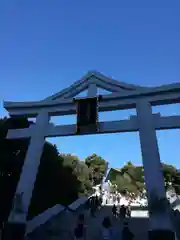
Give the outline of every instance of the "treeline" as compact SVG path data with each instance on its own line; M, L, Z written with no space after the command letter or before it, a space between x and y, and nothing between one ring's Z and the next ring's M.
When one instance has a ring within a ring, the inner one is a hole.
M139 195L139 194L144 192L145 188L144 177L144 170L142 166L135 166L130 162L129 162L121 168L117 169L112 169L109 174L109 179L113 184L114 185L111 190L113 193L117 190L121 193L125 194L128 193L134 193L135 195ZM162 168L164 177L165 185L166 190L170 189L174 189L177 194L180 194L180 170L177 169L173 166L162 163Z
M29 214L28 218L30 219L42 212L46 209L55 205L58 204L68 205L82 195L89 195L93 191L92 186L100 183L107 169L107 162L99 156L94 154L86 158L85 161L80 161L77 156L59 154L56 146L46 141L45 143L38 174L37 177L29 210ZM0 190L1 194L0 201L0 220L6 220L12 205L12 199L13 199L24 161L29 142L29 139L17 140L7 140L6 137L8 129L26 128L33 123L24 118L5 118L0 120L0 147L1 151L0 158Z

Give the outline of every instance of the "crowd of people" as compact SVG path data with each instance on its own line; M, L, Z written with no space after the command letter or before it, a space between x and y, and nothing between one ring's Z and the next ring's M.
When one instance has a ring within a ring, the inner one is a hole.
M132 194L124 195L122 195L119 193L114 194L110 193L106 193L108 192L104 193L102 199L103 197L103 205L110 205L114 204L119 205L129 205L146 206L147 204L147 199L144 197L140 195L138 197Z
M113 219L114 218L118 218L120 219L120 223L123 225L123 229L121 233L121 239L124 240L132 240L134 237L134 235L129 228L128 224L128 220L131 216L131 211L130 204L126 205L122 204L123 205L114 204L111 209ZM97 239L102 240L111 240L115 239L114 236L114 232L113 225L111 220L111 216L106 216L103 220L101 224L100 232L100 236L97 236ZM74 236L75 240L85 240L88 226L86 226L85 221L86 223L85 215L81 213L78 217L77 224L74 230ZM102 197L97 195L92 197L88 200L87 206L90 211L91 218L92 217L96 217L96 212L101 208L102 204ZM180 215L179 210L175 210L171 209L171 215L175 225L178 224L179 226L180 219ZM180 235L179 231L176 231L176 236L180 237ZM176 225L175 229L178 228Z
M122 204L123 205L117 204L119 205L114 204L112 207L112 212L114 216L118 216L122 218L125 217L130 217L131 215L131 209L130 204L126 205ZM88 204L88 208L90 208L91 214L93 216L95 216L95 212L101 207L102 203L102 198L100 195L99 198L96 194L96 196L94 196L90 198L89 197Z
M90 210L92 218L93 217L94 217L97 210L101 207L102 203L102 198L100 195L99 198L96 194L96 196L91 196L93 197L89 198L88 203L88 207Z
M134 236L134 235L130 230L128 226L128 221L127 223L126 218L131 216L130 215L129 208L123 205L118 208L115 204L112 207L112 216L117 218L118 216L122 221L123 225L122 236L121 240L132 240ZM111 240L114 239L114 230L112 225L111 218L110 216L106 216L103 220L101 224L100 236L97 236L97 239L107 240ZM85 223L85 215L81 213L78 217L76 226L74 230L74 238L78 240L84 240L86 239L87 227ZM102 198L97 196L92 196L88 201L88 207L90 210L91 217L96 217L96 212L101 208L102 202Z
M97 237L97 239L102 240L113 240L115 236L115 232L113 228L111 220L109 216L108 216L104 218L101 225L102 225L101 231L98 233L100 233ZM77 240L85 240L87 236L86 237L87 231L87 227L85 223L85 218L84 214L80 214L78 217L77 224L74 230L74 239ZM122 230L121 237L122 240L132 240L134 237L134 235L130 229L129 230L128 222L124 221L123 225L124 225Z
M131 217L131 209L129 204L128 206L122 205L118 206L118 207L114 204L112 208L112 212L113 216L117 217L121 217L119 218L124 219L126 217Z

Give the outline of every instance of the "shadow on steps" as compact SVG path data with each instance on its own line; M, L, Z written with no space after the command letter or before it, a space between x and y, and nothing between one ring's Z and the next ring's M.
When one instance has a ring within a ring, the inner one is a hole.
M71 240L73 239L73 232L76 225L78 215L81 213L84 213L87 227L87 236L86 240L98 239L102 224L103 218L107 216L111 217L112 224L116 232L117 239L121 239L121 231L123 226L123 222L118 218L112 217L111 210L111 206L104 206L99 210L97 211L95 217L91 217L90 211L84 208L80 208L77 212L72 212L66 211L54 217L38 228L26 237L27 240L37 240L41 239L46 240L52 239ZM148 218L131 218L126 220L130 221L129 222L129 226L131 230L135 235L135 240L140 239L147 240L147 234L149 222Z

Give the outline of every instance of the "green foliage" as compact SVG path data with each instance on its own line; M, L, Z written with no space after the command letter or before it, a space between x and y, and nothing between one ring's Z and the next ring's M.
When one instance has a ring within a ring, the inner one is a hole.
M93 185L97 185L101 183L105 174L106 174L108 167L108 162L101 157L95 154L93 154L89 156L85 159L85 164L87 165L90 170L90 178L93 184Z
M79 160L77 156L74 156L70 154L64 155L64 154L60 156L62 156L64 160L63 162L63 166L67 166L73 169L73 173L77 178L80 182L81 184L78 193L80 194L77 196L85 195L89 195L92 191L92 185L89 177L90 175L90 170L85 163Z
M116 193L117 189L117 185L116 184L112 184L110 187L110 193Z
M165 164L163 163L162 165L165 182L165 186L167 190L169 187L173 187L174 188L176 193L179 195L180 193L180 170L175 168L174 166Z
M136 195L137 195L143 192L145 188L144 177L144 171L142 166L135 166L130 162L129 162L120 169L112 169L109 175L109 179L112 183L117 185L117 188L119 192L123 193L127 192L132 193L132 192ZM180 195L180 171L178 170L174 167L173 166L162 163L162 169L164 177L165 185L166 189L173 187L178 195L179 193Z
M132 193L132 192L136 195L137 195L141 192L142 192L145 186L144 185L143 174L142 167L137 167L133 166L131 162L129 162L120 169L112 169L109 175L110 177L110 181L117 185L117 188L120 193L125 193L127 192Z
M117 191L121 193L124 193L124 190L125 192L130 184L130 182L125 178L121 175L122 176L118 176L116 177Z

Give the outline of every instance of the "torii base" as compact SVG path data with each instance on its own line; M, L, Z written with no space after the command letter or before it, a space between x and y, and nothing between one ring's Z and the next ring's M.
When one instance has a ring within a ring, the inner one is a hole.
M26 228L26 224L24 223L7 222L4 226L4 228L2 234L2 240L24 240L25 236Z
M166 240L175 240L175 233L172 231L168 230L164 230L160 229L162 230L152 230L148 232L148 237L149 235L148 239L151 240L161 240L159 239Z

